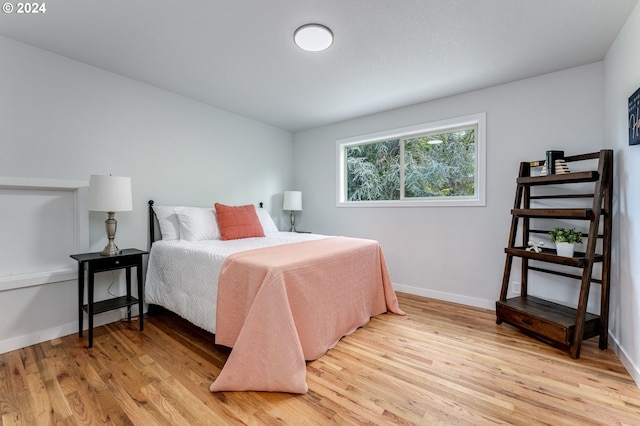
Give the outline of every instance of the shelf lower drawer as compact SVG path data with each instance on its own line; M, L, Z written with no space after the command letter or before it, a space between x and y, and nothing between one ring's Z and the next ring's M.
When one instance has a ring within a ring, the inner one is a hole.
M531 296L518 297L496 302L496 313L498 321L507 323L529 332L545 340L551 340L562 345L570 345L573 338L575 327L576 310L565 306ZM598 315L586 313L583 340L599 335L600 319Z

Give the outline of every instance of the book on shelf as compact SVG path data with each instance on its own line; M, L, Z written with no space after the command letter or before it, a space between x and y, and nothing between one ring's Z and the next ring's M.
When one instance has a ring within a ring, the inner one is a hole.
M547 150L546 153L546 166L547 170L546 171L548 175L556 174L556 160L564 160L564 151L552 150Z
M553 174L563 174L570 173L570 170L567 164L564 159L559 159L555 161L555 173ZM540 176L547 176L548 174L547 172L546 161L544 165L543 163L542 169L540 173Z

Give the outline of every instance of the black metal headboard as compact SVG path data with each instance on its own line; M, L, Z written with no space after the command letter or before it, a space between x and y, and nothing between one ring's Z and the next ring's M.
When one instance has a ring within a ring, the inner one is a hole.
M155 240L155 214L153 208L154 203L153 199L148 201L149 221L149 246L151 246Z

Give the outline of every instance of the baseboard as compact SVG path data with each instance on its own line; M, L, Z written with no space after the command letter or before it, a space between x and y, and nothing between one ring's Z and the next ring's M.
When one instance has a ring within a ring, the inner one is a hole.
M23 348L50 340L78 333L78 322L73 322L42 330L39 330L30 334L14 337L4 340L0 340L0 354ZM124 310L114 310L94 316L94 328L106 324L119 321L124 317ZM132 315L137 315L138 309L135 305L132 310ZM87 319L85 315L83 329L87 331ZM86 339L88 333L84 332L83 337Z
M457 294L436 291L410 286L403 285L394 283L393 286L394 290L415 295L461 304L471 306L492 310L495 310L495 300L488 300L470 297Z
M616 338L609 332L609 339L610 347L618 357L621 362L633 379L638 387L640 388L640 368L634 364L626 352L620 345Z

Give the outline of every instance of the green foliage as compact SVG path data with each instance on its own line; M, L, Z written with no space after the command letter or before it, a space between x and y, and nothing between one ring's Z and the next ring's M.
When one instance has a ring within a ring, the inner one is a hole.
M384 142L347 147L347 165L348 181L347 192L349 201L400 200L399 181L400 168L399 159L399 139Z
M575 228L567 229L569 228L563 228L555 227L550 233L550 241L553 243L559 242L576 243L582 243L582 233L575 230Z
M402 140L398 139L374 143L346 147L347 169L347 201L358 201L400 200L400 144L404 142L404 198L473 196L475 192L475 173L476 155L475 132L472 128L453 132ZM428 143L435 140L442 142L436 144Z
M405 197L438 197L471 196L475 194L475 130L465 130L432 136L405 140ZM436 139L443 142L436 144L429 144L429 140Z

